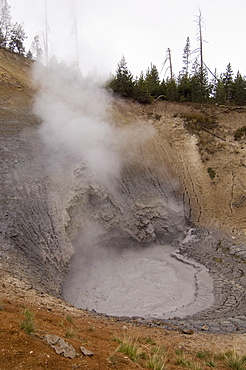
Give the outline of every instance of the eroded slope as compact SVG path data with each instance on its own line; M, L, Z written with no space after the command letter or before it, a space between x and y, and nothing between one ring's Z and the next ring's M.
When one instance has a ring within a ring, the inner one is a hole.
M124 142L120 149L123 160L120 174L99 183L84 161L50 148L43 144L38 133L37 119L33 117L31 108L34 89L28 75L31 63L1 49L2 71L1 97L5 97L1 107L1 252L1 269L14 272L16 276L32 283L35 288L59 295L64 275L73 251L71 241L75 241L82 234L86 238L86 230L96 230L96 237L108 241L114 238L127 238L141 242L171 242L178 245L188 228L209 228L209 230L193 230L181 247L181 255L194 258L208 267L214 279L215 303L208 312L201 314L210 322L214 320L217 330L225 330L225 325L220 326L218 322L223 316L229 323L226 330L237 330L233 316L240 330L245 330L245 250L244 232L246 228L245 209L245 142L234 140L234 131L243 125L246 115L243 109L225 110L219 107L177 104L157 101L150 106L141 106L130 102L117 100L113 102L111 110L111 122L119 131L119 142ZM211 129L191 132L187 128L186 117L192 115L203 114L215 117L216 125ZM198 328L202 326L199 316L190 321Z

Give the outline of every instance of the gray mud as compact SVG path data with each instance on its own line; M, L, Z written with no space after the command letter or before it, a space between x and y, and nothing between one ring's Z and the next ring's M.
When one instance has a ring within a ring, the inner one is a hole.
M169 245L153 245L144 246L116 247L121 242L117 240L115 248L104 246L93 246L94 254L81 250L76 252L71 261L70 268L63 287L63 297L70 303L79 308L94 310L98 312L116 316L137 316L157 318L171 318L175 316L184 317L195 313L212 305L213 301L213 282L204 266L187 259L185 263L171 256L174 248Z

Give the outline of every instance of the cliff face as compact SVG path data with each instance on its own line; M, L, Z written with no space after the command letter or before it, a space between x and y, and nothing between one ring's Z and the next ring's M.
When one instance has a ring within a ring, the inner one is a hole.
M38 88L32 82L31 73L32 61L0 49L0 76L1 80L0 93L1 98L0 109L1 186L0 191L0 261L3 270L12 271L18 276L32 283L35 288L59 295L66 270L77 240L82 234L85 244L92 236L98 240L127 239L141 243L155 242L179 244L184 237L189 227L204 228L228 234L226 246L228 253L236 241L242 246L238 249L243 259L246 224L246 160L245 139L234 140L234 132L245 124L246 112L244 108L233 108L160 102L147 106L142 106L127 101L113 100L110 109L111 124L117 128L119 134L121 165L118 173L100 181L89 168L86 162L70 154L55 150L45 145L39 133L40 120L32 114L33 97ZM220 259L225 250L221 244L209 234L204 239L201 235L197 243L189 246L193 257L208 266L216 278L216 269L213 265L216 247L216 259ZM245 264L241 260L233 265L228 280L223 282L223 271L217 283L218 289L213 313L229 298L231 286L234 286L235 295L239 296L234 282L242 287L246 284L244 277ZM202 239L210 240L209 245L198 254L198 244L204 243ZM244 298L240 292L240 313L242 313ZM242 268L242 275L235 277L234 272ZM206 248L211 255L206 257ZM229 312L233 304L227 306ZM205 125L209 116L209 125ZM217 269L223 268L217 263Z
M0 90L1 101L0 106L0 146L1 156L0 219L1 267L32 283L34 287L47 290L54 294L59 294L60 288L64 273L66 264L71 254L63 228L58 226L55 206L50 199L47 173L45 169L45 164L42 160L42 146L36 132L38 120L32 113L33 98L36 90L31 78L33 62L23 57L4 50L0 50L0 59L1 63L0 70L1 85Z

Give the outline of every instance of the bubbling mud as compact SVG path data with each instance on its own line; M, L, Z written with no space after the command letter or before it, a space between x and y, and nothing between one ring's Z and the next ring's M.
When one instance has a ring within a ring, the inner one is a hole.
M140 245L128 246L126 244L122 247L103 245L82 249L77 249L71 261L71 266L66 278L63 288L63 296L70 303L77 307L115 316L135 316L166 319L176 317L184 317L210 307L213 302L213 282L205 267L191 260L180 261L172 255L174 248L169 245L160 245L154 244L146 246Z

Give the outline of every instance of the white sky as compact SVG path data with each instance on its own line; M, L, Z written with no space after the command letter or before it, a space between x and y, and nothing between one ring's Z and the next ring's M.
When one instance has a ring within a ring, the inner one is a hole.
M231 63L235 75L238 69L242 74L246 76L246 44L245 40L246 32L246 0L149 0L74 0L78 27L80 66L84 73L94 71L105 74L114 73L121 58L124 53L130 71L135 75L139 75L142 70L145 72L152 62L160 72L166 56L166 50L170 47L172 54L173 69L176 76L182 68L182 57L187 37L189 35L192 49L197 48L198 44L196 38L197 28L196 17L201 9L205 24L203 31L203 39L207 41L204 45L204 61L213 72L216 67L218 73L225 72L227 64ZM70 62L76 59L72 4L72 0L47 0L49 31L49 48L58 58ZM26 48L28 50L35 34L44 32L45 26L44 17L44 0L9 0L13 22L23 23L27 35ZM164 77L165 68L160 77Z

